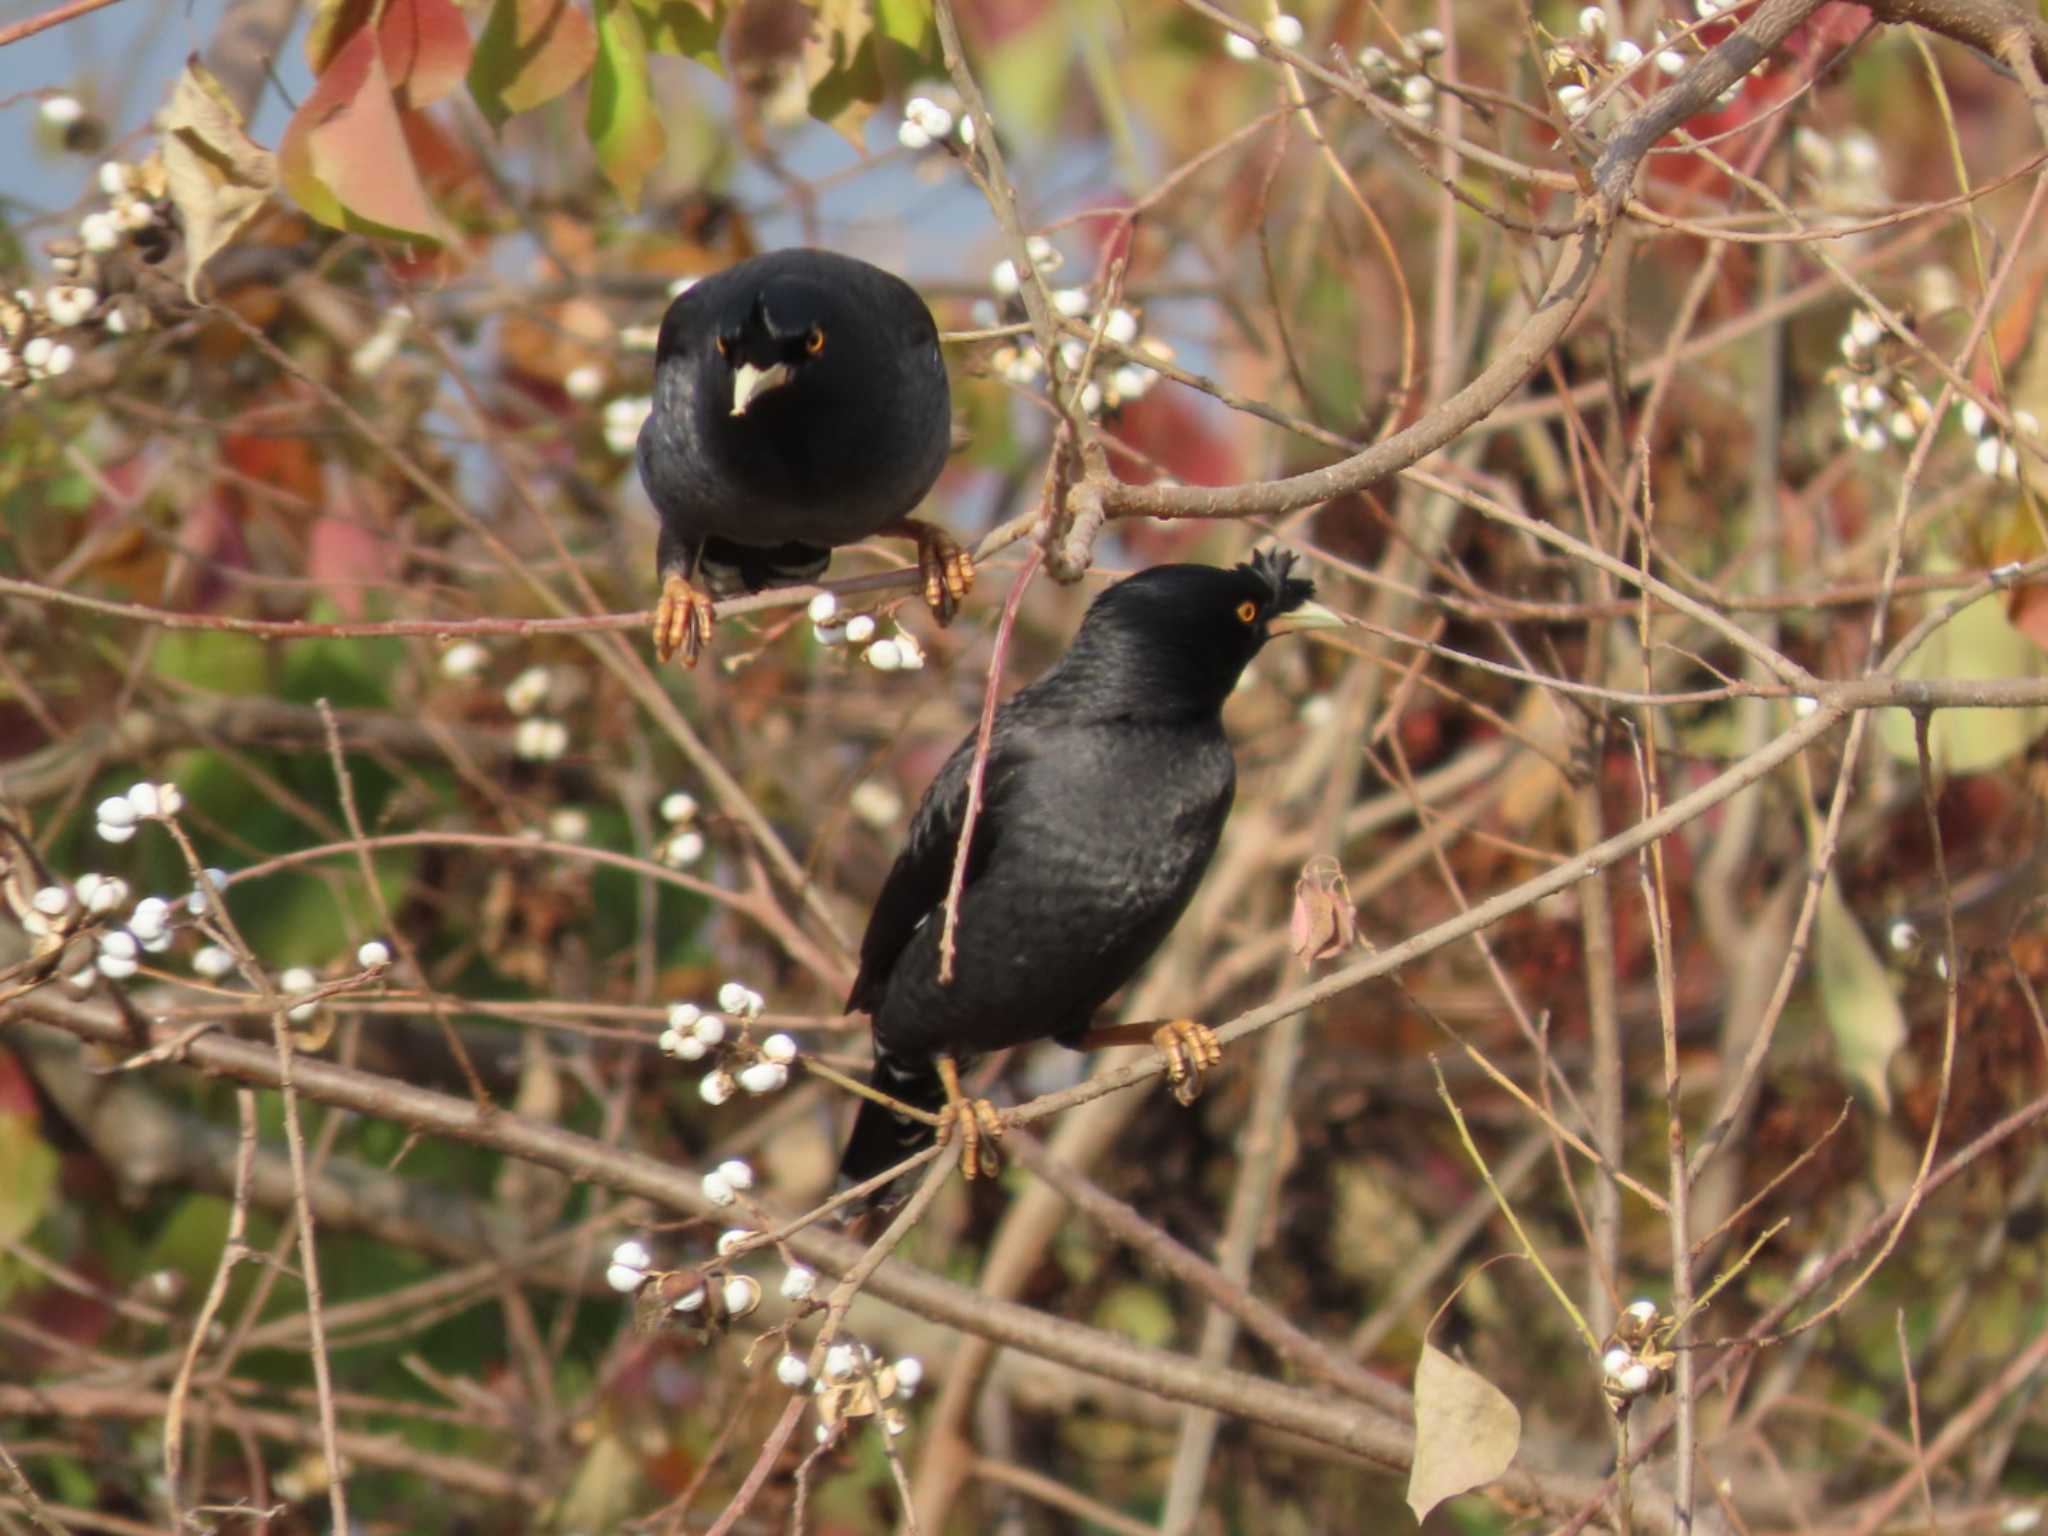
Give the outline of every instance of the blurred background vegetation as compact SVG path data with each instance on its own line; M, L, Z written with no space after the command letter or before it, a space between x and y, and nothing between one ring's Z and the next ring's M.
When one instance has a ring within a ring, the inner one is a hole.
M0 1045L0 1523L12 1531L322 1530L451 1531L735 1529L1294 1532L1407 1527L1406 1452L1353 1455L1245 1412L1229 1418L863 1297L844 1326L881 1360L919 1359L924 1380L813 1451L815 1414L739 1496L790 1395L771 1368L819 1325L779 1290L789 1253L735 1259L767 1297L727 1330L640 1321L605 1269L629 1239L661 1270L718 1272L718 1231L786 1220L826 1199L847 1106L816 1077L714 1106L659 1043L672 1008L740 982L810 1059L856 1071L867 1025L843 1012L849 949L923 785L972 721L1062 429L967 117L924 0L118 2L49 26L26 4L0 24L0 105L17 148L0 177L0 808L8 822ZM1940 714L1924 786L1911 716L1833 731L1751 783L1717 778L1804 717L1732 631L1829 679L1859 676L1931 614L1908 677L2039 678L2040 465L2041 129L2012 73L1957 43L1833 3L1652 156L1591 305L1519 392L1412 476L1276 519L1112 523L1083 582L1031 586L1002 673L1010 687L1050 664L1103 580L1160 559L1233 560L1270 535L1309 555L1324 599L1368 622L1340 648L1275 648L1230 705L1240 802L1216 870L1124 1012L1226 1019L1356 959L1338 910L1383 949L1539 875L1704 784L1722 788L1655 847L1241 1043L1191 1112L1142 1086L1037 1126L1056 1157L1385 1390L1361 1397L1401 1427L1425 1336L1513 1402L1526 1485L1492 1480L1427 1517L1431 1530L1558 1528L1633 1444L1638 1529L1671 1529L1672 1419L1684 1398L1703 1530L2031 1529L2048 1476L2034 1371L2044 1315L2039 708ZM1593 141L1731 30L1714 6L1310 3L1295 15L1154 0L963 0L952 8L1056 308L1106 336L1083 411L1125 482L1221 486L1312 470L1436 407L1527 323ZM918 668L807 615L811 590L735 607L698 672L655 671L646 641L655 523L630 467L658 319L676 281L800 241L856 252L917 282L947 329L961 446L927 509L984 555L968 611L934 630L893 547L841 553L837 602L913 639ZM1239 1330L1209 1292L1012 1165L996 1187L948 1185L896 1256L928 1272L1140 1344L1318 1391L1331 1380ZM273 1032L308 1057L534 1120L698 1174L737 1157L755 1174L742 1220L389 1115L242 1091L178 1042ZM1706 1306L1682 1335L1700 1377L1620 1394L1523 1248L1502 1202L1601 1343L1635 1297L1671 1318L1675 1250ZM1010 1102L1071 1086L1088 1063L1048 1045L994 1069ZM325 1351L310 1348L300 1204L314 1212ZM135 785L176 786L171 826L116 810ZM1349 891L1305 906L1295 882L1320 857ZM1439 1092L1438 1070L1501 1194L1490 1192ZM1585 548L1671 584L1645 599ZM1699 1159L1674 1181L1668 1108ZM1580 540L1561 550L1481 502Z

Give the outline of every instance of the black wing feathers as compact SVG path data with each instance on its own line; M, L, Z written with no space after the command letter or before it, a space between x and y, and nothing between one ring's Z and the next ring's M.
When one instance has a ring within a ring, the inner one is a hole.
M848 1009L872 1012L881 1005L893 967L922 921L942 910L965 814L969 776L977 739L971 734L954 752L928 788L913 817L904 846L879 892L861 947L860 968L849 997ZM1012 734L999 729L994 734L966 877L969 887L994 847L999 818L991 813L1001 784L1017 766Z

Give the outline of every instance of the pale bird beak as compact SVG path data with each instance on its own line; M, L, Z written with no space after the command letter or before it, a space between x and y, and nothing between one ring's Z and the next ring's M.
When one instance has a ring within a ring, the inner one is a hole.
M1332 610L1314 602L1309 602L1293 610L1270 620L1267 627L1269 635L1282 635L1309 631L1342 628L1351 622Z
M759 396L787 383L792 376L792 370L787 363L777 363L766 369L760 369L749 363L741 365L734 373L733 407L730 414L736 417L744 415L750 403Z

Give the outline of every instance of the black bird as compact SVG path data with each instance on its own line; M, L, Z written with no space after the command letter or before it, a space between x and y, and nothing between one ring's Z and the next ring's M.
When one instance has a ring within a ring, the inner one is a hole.
M961 1101L957 1065L976 1055L1050 1037L1078 1050L1151 1039L1167 1056L1168 1078L1185 1104L1221 1054L1211 1031L1187 1020L1090 1031L1093 1015L1157 949L1187 906L1214 853L1235 792L1235 760L1220 715L1243 670L1272 634L1342 623L1311 599L1312 583L1292 576L1293 555L1266 551L1231 569L1179 563L1146 569L1099 595L1061 662L998 709L958 914L953 979L940 982L941 927L977 739L970 731L927 789L869 920L848 1007L871 1013L875 1046L872 1088L924 1116L918 1120L864 1100L840 1167L843 1185L866 1182L932 1141L936 1127L959 1123L966 1176L995 1171L994 1153L980 1144L1003 1131L992 1105Z
M971 585L974 567L965 552L938 528L908 516L937 479L951 446L950 391L932 314L910 285L866 262L818 249L790 249L753 257L694 284L671 303L659 331L652 410L638 436L638 468L661 521L657 560L662 589L653 638L662 661L679 649L690 666L711 637L714 597L813 579L826 568L833 548L887 532L916 539L925 599L943 624Z

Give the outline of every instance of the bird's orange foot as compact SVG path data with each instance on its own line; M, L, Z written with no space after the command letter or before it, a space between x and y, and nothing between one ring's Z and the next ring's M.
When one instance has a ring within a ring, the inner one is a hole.
M886 530L912 539L916 542L922 597L940 625L948 625L974 584L975 568L971 554L942 529L921 519L906 517Z
M715 611L712 597L691 585L681 574L669 573L665 580L653 627L654 648L659 661L666 662L680 650L684 667L694 667L711 640Z
M1202 1091L1205 1073L1219 1064L1222 1056L1221 1046L1214 1031L1206 1025L1190 1020L1179 1019L1165 1022L1153 1032L1152 1040L1165 1059L1165 1074L1174 1097L1183 1106L1191 1105Z
M978 1177L995 1178L1001 1171L1001 1160L995 1145L1003 1137L1005 1128L1001 1114L989 1099L979 1098L949 1104L939 1111L939 1138L943 1142L957 1126L960 1139L960 1164L964 1178L971 1181Z

